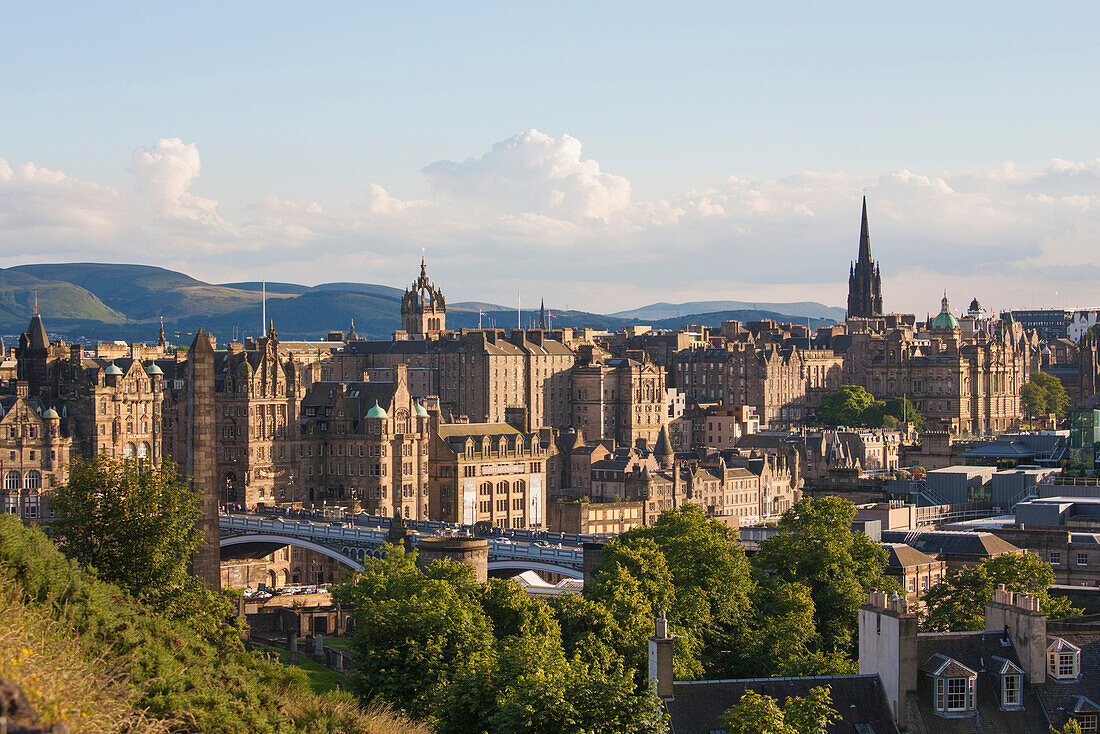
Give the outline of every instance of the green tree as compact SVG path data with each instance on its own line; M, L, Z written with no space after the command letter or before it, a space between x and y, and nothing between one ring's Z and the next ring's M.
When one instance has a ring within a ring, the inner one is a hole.
M1054 571L1050 565L1031 553L1009 554L983 559L975 566L949 571L943 580L931 587L925 594L926 612L922 622L923 631L975 631L984 629L984 612L986 603L992 598L994 590L1002 583L1008 591L1026 593L1039 599L1041 609L1050 619L1080 614L1082 610L1074 609L1067 598L1050 596L1049 588L1055 581Z
M138 460L118 460L100 456L89 461L73 460L68 484L55 490L52 500L55 517L49 528L64 553L78 562L95 568L100 577L120 586L154 606L171 618L183 621L208 640L226 648L240 648L240 622L235 618L236 605L226 593L212 593L187 573L191 555L203 538L196 528L197 498L187 481L180 478L175 464L166 460L159 468Z
M1046 393L1044 389L1030 380L1021 387L1020 392L1021 409L1028 418L1033 418L1045 412L1046 402L1047 404Z
M1062 729L1056 729L1051 726L1049 730L1050 734L1082 734L1082 730L1080 725L1076 719L1070 718L1063 727Z
M705 675L709 677L732 676L747 654L740 643L748 631L753 583L749 563L739 542L730 536L727 526L708 516L694 503L662 513L654 525L629 531L607 546L604 565L585 597L603 602L618 621L624 618L628 599L642 599L629 605L633 620L626 631L627 647L621 649L628 663L642 671L647 639L653 630L653 618L665 610L678 638L673 660L679 677L691 678Z
M923 433L925 426L925 421L908 398L892 398L885 401L884 422L879 426L884 428L893 427L885 425L885 419L890 417L894 418L898 422L906 420L914 425L918 433Z
M826 394L817 409L816 413L819 420L826 425L839 426L859 427L864 426L864 413L876 403L874 396L861 386L845 385L835 392Z
M365 702L385 702L414 718L434 717L447 708L447 702L455 698L451 684L459 675L468 680L488 679L495 662L495 642L490 621L479 605L449 578L439 579L420 573L415 564L415 556L391 545L384 558L368 564L363 572L334 590L334 600L354 607L355 630L351 642L355 657L355 668L351 677L352 688ZM467 698L479 698L479 692L466 690Z
M841 718L832 705L829 685L812 688L805 697L788 697L781 710L775 698L748 690L737 703L724 713L721 720L729 734L825 734L830 724Z
M753 559L753 565L760 574L773 576L788 583L799 583L808 588L814 604L816 629L821 651L827 654L845 652L849 647L856 630L858 608L871 588L896 588L896 584L883 575L887 555L882 546L863 533L851 531L855 508L850 502L836 497L826 497L820 499L804 498L788 510L779 521L777 534L761 542L760 549Z
M122 586L137 595L183 585L188 578L187 569L192 553L201 541L201 535L195 528L197 497L185 481L180 479L175 465L167 461L157 468L135 460L117 460L100 456L88 461L77 459L71 463L69 483L55 490L51 503L56 515L49 528L65 554L83 564L94 567L104 579Z
M1053 413L1060 417L1064 417L1066 409L1069 404L1069 400L1061 381L1049 374L1041 372L1034 372L1031 377L1028 384L1037 388L1038 394L1033 396L1031 390L1027 391L1030 401L1036 403L1039 410L1032 415ZM1021 387L1021 400L1026 392Z

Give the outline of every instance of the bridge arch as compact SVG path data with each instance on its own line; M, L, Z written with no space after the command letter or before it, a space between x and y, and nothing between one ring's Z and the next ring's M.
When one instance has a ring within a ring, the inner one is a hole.
M220 541L220 547L253 543L270 543L282 545L289 545L313 551L338 561L357 572L363 571L363 565L334 549L311 541L299 538L266 533L259 534L246 534L224 537Z
M501 570L513 570L520 572L529 570L544 571L557 574L574 579L583 579L583 572L570 566L563 566L539 561L523 560L490 560L487 565L488 571Z

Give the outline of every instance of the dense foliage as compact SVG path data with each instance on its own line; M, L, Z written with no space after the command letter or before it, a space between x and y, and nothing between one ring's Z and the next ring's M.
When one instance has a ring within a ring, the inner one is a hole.
M211 644L188 624L138 600L122 588L98 578L96 574L62 555L40 530L25 526L14 516L0 515L0 585L17 593L24 608L53 620L90 671L106 671L114 683L133 692L132 708L145 720L154 719L166 730L182 732L269 733L280 732L423 731L405 720L400 729L376 727L347 694L319 697L311 693L302 671L271 662L238 648ZM82 731L79 720L69 723L76 731Z
M343 603L355 605L355 631L352 646L357 658L351 686L364 700L386 702L413 717L434 720L438 732L583 732L588 733L663 732L665 723L657 698L638 691L632 673L609 647L591 638L571 640L567 652L556 617L545 603L531 598L513 581L492 579L485 585L475 584L471 570L452 562L435 562L422 574L402 548L393 548L385 558L371 563L364 572L337 590L336 597Z
M832 705L830 686L821 686L811 689L806 697L788 697L781 709L776 699L750 690L743 695L739 702L725 712L721 720L729 734L826 734L830 724L841 718Z
M513 581L495 580L476 585L467 570L452 563L435 563L421 574L410 556L395 548L385 559L369 561L365 571L336 591L338 600L355 606L353 687L365 700L386 702L411 715L435 720L441 732L486 731L639 732L660 731L662 717L647 689L647 644L656 616L666 612L674 634L674 669L678 679L853 673L852 644L856 629L856 610L870 588L891 588L882 575L884 551L864 535L850 530L854 507L841 499L802 500L782 518L778 535L765 542L751 563L731 531L693 504L663 513L654 525L625 533L605 547L603 563L582 595L554 598L550 604L529 597Z
M863 387L847 385L836 391L825 395L816 411L817 419L825 425L855 428L894 428L901 422L907 420L914 425L918 432L923 432L925 423L923 418L907 398L892 398L885 401L878 400Z
M921 626L923 631L974 631L984 629L984 612L986 603L992 598L994 590L1002 583L1008 591L1026 593L1039 599L1041 609L1050 619L1080 614L1082 610L1074 609L1067 598L1049 595L1049 588L1055 581L1055 573L1050 565L1031 553L1002 555L994 558L983 558L977 565L959 570L950 570L943 579L928 590L924 597L927 607Z
M1063 417L1069 404L1069 399L1064 387L1059 379L1046 373L1034 372L1028 382L1021 386L1020 392L1021 408L1026 415L1033 418L1039 415L1054 414L1059 417Z
M197 499L188 482L179 477L176 465L167 460L159 468L137 460L100 457L87 461L73 460L68 484L55 490L51 501L56 516L49 529L66 555L83 565L95 568L100 577L151 603L221 645L238 648L240 629L235 619L235 606L227 594L212 594L188 573L188 564L202 537L196 527Z

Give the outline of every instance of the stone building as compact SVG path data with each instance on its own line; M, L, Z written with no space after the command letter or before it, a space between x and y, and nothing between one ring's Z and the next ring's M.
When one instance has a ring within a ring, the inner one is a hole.
M791 344L782 347L772 344L757 348L754 341L728 345L721 348L699 348L683 350L675 355L669 379L690 398L699 403L719 403L729 406L752 406L762 427L775 428L789 427L802 421L814 412L823 395L841 387L843 373L842 358L829 350L807 350Z
M428 480L430 417L423 405L414 400L408 389L405 366L399 364L393 369L390 381L315 383L301 400L298 450L294 458L297 469L297 501L314 505L321 503L359 507L370 513L419 520L430 519Z
M73 450L86 458L101 455L116 458L134 458L151 461L157 466L162 460L162 438L163 372L153 359L163 354L163 348L148 348L143 345L131 345L125 349L130 356L115 358L86 356L82 345L48 344L42 319L36 308L27 331L21 337L17 354L21 379L27 383L28 395L39 398L54 407L62 416L62 431L73 439Z
M667 420L665 374L661 368L647 361L644 354L632 352L624 358L609 358L597 355L591 350L582 350L582 358L572 370L572 399L573 427L590 443L605 439L613 440L616 444L629 446L644 445L653 446Z
M898 329L887 334L865 333L853 335L844 356L844 383L863 386L880 400L907 397L931 427L957 433L984 435L1012 428L1021 418L1019 391L1029 378L1031 369L1031 345L1021 326L1010 321L992 321L973 325L972 335L966 335L958 319L952 313L945 293L939 314L918 334Z
M430 448L430 518L468 525L487 521L495 527L545 529L547 461L550 455L550 446L544 444L538 434L521 432L511 425L500 423L455 424L439 423L434 427Z
M51 517L50 496L52 488L65 484L68 478L69 455L73 440L62 432L60 415L54 408L46 407L40 398L30 398L27 382L19 381L14 395L0 396L0 493L2 512L19 516L26 521L34 522Z

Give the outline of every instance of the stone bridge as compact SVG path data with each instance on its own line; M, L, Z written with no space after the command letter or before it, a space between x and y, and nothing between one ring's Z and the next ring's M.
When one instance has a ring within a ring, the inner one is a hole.
M326 523L303 520L272 519L235 515L219 515L220 547L249 544L269 545L273 548L289 545L311 550L336 560L356 571L364 570L362 562L366 557L378 557L387 538L387 529L365 527L341 527ZM529 543L489 538L488 570L521 572L528 570L543 571L577 579L583 578L583 550L572 547L545 547ZM414 545L420 536L414 536Z

